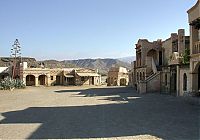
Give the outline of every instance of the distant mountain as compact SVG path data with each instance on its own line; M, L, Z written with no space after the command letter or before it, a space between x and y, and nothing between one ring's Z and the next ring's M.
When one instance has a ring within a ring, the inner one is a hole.
M38 63L37 63L35 58L25 57L21 57L23 58L17 58L18 63L19 62L24 61L22 62L27 62L29 67L37 67L38 65ZM7 57L0 57L0 67L7 67L11 66L14 59L15 58Z
M119 58L117 59L123 62L129 63L129 64L137 59L136 58L135 56L128 56L130 57L125 57Z
M69 63L70 63L75 65L79 67L90 68L95 69L99 69L99 72L103 74L107 74L108 70L113 66L120 66L125 67L129 69L130 69L130 64L125 62L123 62L117 59L80 59L78 60L67 60L64 62Z
M98 69L101 74L107 74L108 70L113 66L120 66L125 67L128 69L130 69L130 63L128 63L121 61L117 59L87 59L69 60L60 61L54 60L50 60L36 61L35 58L22 57L22 61L28 62L28 66L31 67L40 67L40 64L44 64L45 67L50 68L76 68L80 67L85 68ZM11 64L12 58L6 57L0 57L0 66L8 66Z

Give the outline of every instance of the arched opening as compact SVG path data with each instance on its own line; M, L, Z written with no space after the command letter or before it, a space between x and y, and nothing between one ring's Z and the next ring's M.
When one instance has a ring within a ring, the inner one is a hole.
M38 78L38 84L41 85L46 85L47 83L46 84L47 79L46 81L47 77L46 75L40 75Z
M197 64L196 65L194 68L192 76L192 90L196 92L198 92L200 89L200 62Z
M33 75L27 75L26 78L26 86L35 86L35 76Z
M120 86L126 86L126 80L127 79L124 78L120 79Z
M183 90L186 91L187 91L187 77L186 73L184 73L183 78Z
M156 65L158 65L157 56L157 51L153 49L152 49L148 51L147 56L148 57L154 58L153 59Z

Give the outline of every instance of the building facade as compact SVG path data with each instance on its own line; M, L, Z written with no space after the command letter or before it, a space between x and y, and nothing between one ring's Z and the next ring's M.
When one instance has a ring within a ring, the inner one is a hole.
M196 4L190 9L186 12L188 12L188 16L190 28L190 79L190 88L192 92L199 92L200 90L200 0L198 0Z
M188 84L187 85L183 86L183 83L187 82L188 83L189 79L189 69L188 71L189 65L189 52L187 55L187 53L189 49L190 42L190 38L189 36L185 36L185 31L184 29L180 29L179 28L178 33L172 33L170 38L169 38L162 42L163 58L163 62L161 74L161 90L160 92L164 94L170 94L176 96L182 95L185 93L183 92L188 92L189 90ZM182 77L186 75L187 77L187 79L183 78ZM187 57L187 61L186 59Z
M137 90L139 93L154 92L160 91L160 73L159 71L162 64L162 44L161 40L150 42L148 40L144 39L139 39L135 49L136 49L136 59L133 71L135 71L135 76L132 76L136 79L134 80L136 84ZM156 86L151 86L151 84L153 84Z
M109 86L127 86L129 82L128 70L126 68L122 67L111 67L108 73L107 84Z
M43 85L43 86L62 85L68 86L71 85L100 85L101 83L101 75L98 74L97 71L93 70L94 69L76 68L57 68L53 69L47 68L31 68L27 67L27 63L25 62L24 61L22 65L21 63L20 72L20 80L21 78L24 82L26 86L38 86Z
M132 67L133 75L133 79L130 81L135 81L136 86L139 93L143 93L158 92L164 94L170 94L176 96L181 96L188 93L193 92L200 92L200 0L195 4L192 8L188 10L189 23L190 27L190 36L185 36L185 29L179 29L177 33L172 33L170 37L164 41L157 40L159 41L150 42L145 39L139 39L136 45L136 59L135 64L133 69Z

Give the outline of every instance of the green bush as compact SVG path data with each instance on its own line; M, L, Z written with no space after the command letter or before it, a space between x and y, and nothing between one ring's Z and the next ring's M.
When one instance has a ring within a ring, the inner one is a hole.
M18 79L15 79L7 78L1 81L0 82L0 89L3 90L10 90L16 88L18 89L25 88L25 85L22 80Z
M189 64L190 60L190 50L189 49L185 49L185 51L183 55L183 62L181 63L185 64Z

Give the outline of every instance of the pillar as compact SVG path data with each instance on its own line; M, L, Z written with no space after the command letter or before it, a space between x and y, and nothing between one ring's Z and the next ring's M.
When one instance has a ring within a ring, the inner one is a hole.
M23 77L22 79L24 84L26 85L26 77Z
M48 75L47 78L47 86L51 86L51 76Z
M35 86L38 86L38 77L35 77Z

